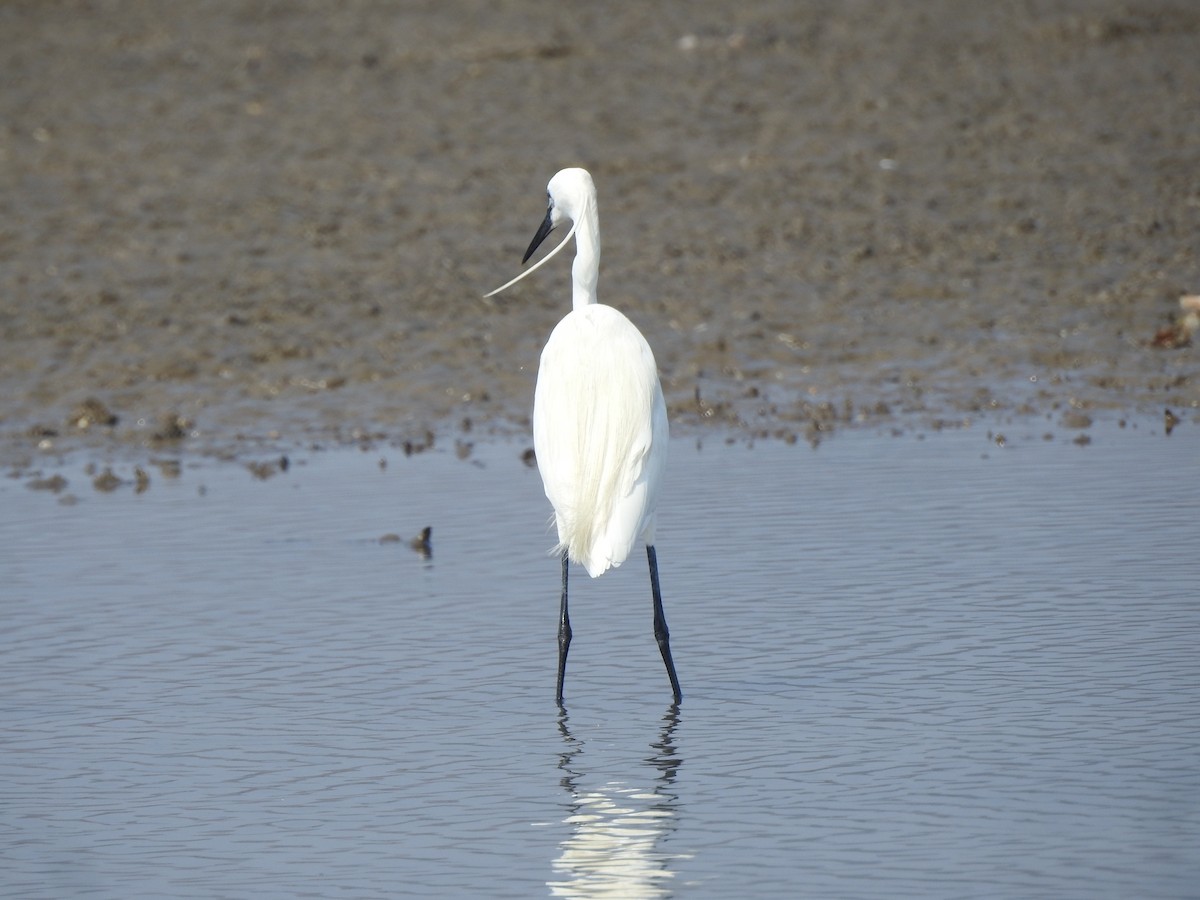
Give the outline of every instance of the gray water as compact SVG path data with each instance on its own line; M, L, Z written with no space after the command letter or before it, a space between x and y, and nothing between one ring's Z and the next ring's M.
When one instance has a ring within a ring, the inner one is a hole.
M262 482L238 464L186 463L177 479L152 474L149 491L93 492L80 462L63 464L74 506L10 478L0 485L0 659L0 894L6 897L947 897L1194 897L1200 895L1200 623L1196 530L1200 441L1194 429L1095 427L1089 447L1042 437L1035 424L999 447L981 430L898 437L845 432L819 446L675 441L660 516L658 554L684 703L675 710L653 639L644 556L594 582L575 569L566 713L553 703L558 574L540 482L512 444L406 457L392 448L296 453L288 470ZM433 526L433 557L426 561L407 542L424 526Z

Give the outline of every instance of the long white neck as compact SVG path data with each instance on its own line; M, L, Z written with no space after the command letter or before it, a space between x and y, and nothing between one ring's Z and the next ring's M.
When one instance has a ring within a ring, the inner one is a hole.
M572 266L573 308L577 310L588 305L598 303L597 289L601 248L598 221L598 212L593 198L592 202L585 203L576 225L576 255Z

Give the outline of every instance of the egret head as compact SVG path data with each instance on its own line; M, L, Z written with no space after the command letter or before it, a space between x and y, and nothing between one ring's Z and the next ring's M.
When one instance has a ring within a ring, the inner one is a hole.
M484 296L490 297L503 291L534 271L562 250L575 234L582 218L591 211L594 215L596 193L593 179L587 170L580 168L565 168L553 176L547 186L548 204L546 215L538 229L522 259L524 265L550 233L565 219L572 221L572 227L557 246L539 261L510 281Z
M566 218L575 223L579 222L589 204L594 204L596 195L594 183L589 172L581 168L567 168L556 173L547 185L548 206L547 214L522 259L524 265L548 234Z

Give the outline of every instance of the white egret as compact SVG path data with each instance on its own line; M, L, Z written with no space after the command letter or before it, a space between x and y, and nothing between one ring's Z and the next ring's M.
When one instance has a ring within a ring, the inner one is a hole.
M562 242L540 261L486 297L505 290L555 256L575 235L576 254L572 268L573 308L554 329L542 353L535 391L533 426L536 457L545 492L554 509L562 571L557 698L562 705L566 660L572 635L568 612L568 572L570 561L583 565L593 579L625 561L638 539L645 541L653 600L653 631L671 682L675 703L682 701L662 603L655 545L656 506L666 462L668 435L666 408L652 350L642 334L621 312L597 301L600 244L596 192L591 175L580 167L559 171L548 183L548 210L523 259L524 264L554 228L567 218L573 224Z

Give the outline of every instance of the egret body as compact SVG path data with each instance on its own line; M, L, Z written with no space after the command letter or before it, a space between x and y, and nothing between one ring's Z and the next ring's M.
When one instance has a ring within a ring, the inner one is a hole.
M540 261L487 297L507 288L542 265L576 237L576 254L572 268L572 309L554 329L542 353L535 390L533 424L535 453L545 492L554 510L562 572L557 699L562 704L566 660L572 634L568 614L568 575L570 562L581 563L593 578L623 563L639 540L645 541L652 589L654 633L671 683L676 704L681 700L662 603L655 547L655 510L666 462L668 435L666 408L652 350L640 331L617 309L597 302L600 244L596 190L589 172L578 167L558 171L548 184L548 210L522 261L526 262L549 233L566 219L573 223L564 240Z

